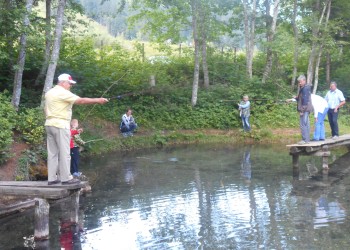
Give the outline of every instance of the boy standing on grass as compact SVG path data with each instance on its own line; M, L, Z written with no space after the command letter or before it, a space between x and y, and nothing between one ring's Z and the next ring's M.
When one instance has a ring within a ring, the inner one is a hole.
M71 137L70 144L71 164L70 171L73 176L73 177L77 178L81 176L83 174L82 173L78 171L79 162L80 158L80 146L85 144L85 142L81 139L80 135L83 131L82 127L78 129L79 124L77 119L72 119L71 122Z
M243 100L238 104L240 112L241 119L242 119L243 128L245 132L250 132L251 129L249 121L250 113L250 104L249 97L246 95L244 95L243 98Z

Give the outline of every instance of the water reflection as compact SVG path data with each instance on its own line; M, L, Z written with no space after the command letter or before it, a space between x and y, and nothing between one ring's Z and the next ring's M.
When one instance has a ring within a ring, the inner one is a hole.
M144 152L134 152L123 155L112 154L94 159L86 159L83 171L90 177L93 191L89 196L81 197L81 228L85 231L68 231L67 238L72 239L74 249L238 249L335 249L348 249L350 245L347 239L350 231L348 214L349 202L347 194L350 190L350 179L346 174L336 182L331 181L337 177L331 173L328 179L318 178L317 172L310 175L311 168L306 165L315 163L311 157L300 158L300 175L293 179L291 159L286 149L279 147L254 146L246 147L221 147L212 145L208 147L195 146ZM63 232L55 238L55 231L50 226L50 247L55 250ZM335 164L344 168L350 157L338 158ZM0 229L0 249L3 241L2 236L7 234ZM63 214L52 211L55 218Z
M333 200L329 199L326 195L322 195L316 200L315 209L314 227L317 228L321 227L326 226L331 222L344 222L344 219L346 215L345 209L337 199Z
M243 157L241 165L241 174L243 178L244 178L246 183L249 184L251 179L252 174L251 167L250 154L251 146L246 146L246 147L244 151Z

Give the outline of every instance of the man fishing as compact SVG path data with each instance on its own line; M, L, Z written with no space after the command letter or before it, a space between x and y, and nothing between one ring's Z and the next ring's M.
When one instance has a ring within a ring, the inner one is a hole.
M311 86L308 84L306 84L306 78L304 75L300 75L297 80L298 80L300 89L299 92L298 96L294 96L293 98L297 101L297 110L299 113L300 127L301 131L302 139L298 144L302 145L310 142L310 128L309 115L313 110L313 108L311 100Z
M81 105L86 104L103 104L108 102L108 99L104 98L82 98L74 94L70 91L71 87L77 83L75 82L69 74L61 74L58 78L58 82L56 86L49 90L45 95L45 114L46 116L45 127L47 135L47 147L48 155L47 159L48 171L48 185L53 185L62 182L62 184L77 184L81 181L74 179L70 172L70 124L73 104L77 104Z

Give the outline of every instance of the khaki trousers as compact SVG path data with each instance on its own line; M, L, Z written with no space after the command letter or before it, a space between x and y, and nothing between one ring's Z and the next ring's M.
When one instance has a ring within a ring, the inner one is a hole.
M48 181L62 180L60 181L64 182L73 178L70 173L70 159L71 161L70 152L70 130L68 129L59 128L51 126L45 126L46 131L47 135L47 147L48 155L47 159L48 171Z

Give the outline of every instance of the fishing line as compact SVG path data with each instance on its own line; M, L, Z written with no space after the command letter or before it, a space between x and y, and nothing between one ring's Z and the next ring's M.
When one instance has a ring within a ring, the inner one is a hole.
M263 99L249 99L249 101L273 101L275 103L279 103L286 102L286 101L281 99L277 100L273 100L270 98L267 98ZM231 99L233 100L226 99L228 100L220 100L220 102L239 102L243 100L239 99L241 100L235 99Z
M113 82L112 83L104 92L101 96L100 98L104 97L105 94L116 84L130 71L126 71L117 81ZM82 120L83 123L86 119L91 113L94 109L97 104L94 104L91 109L90 109L88 113Z
M290 95L294 95L290 90L286 89L286 86L283 86L276 82L278 81L275 80L271 82L271 83L276 85L281 88L284 92ZM246 67L246 66L245 62L235 62L235 65L238 65L240 67ZM215 77L220 78L226 80L227 80L227 78L221 77L220 76L220 75L216 76L211 77L215 79ZM263 71L261 71L254 69L254 71L258 73L263 74ZM273 80L272 76L268 76L267 79L272 80ZM279 80L281 80L280 78Z

